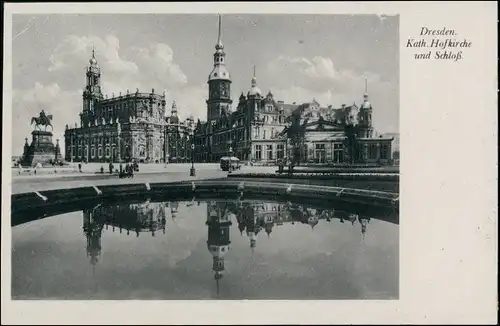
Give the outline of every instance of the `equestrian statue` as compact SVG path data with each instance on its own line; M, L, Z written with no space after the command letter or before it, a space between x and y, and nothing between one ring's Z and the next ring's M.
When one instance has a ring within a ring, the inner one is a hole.
M47 127L50 126L52 130L53 128L53 127L51 123L53 116L51 115L46 115L44 111L45 110L42 110L39 115L38 117L32 117L31 121L31 125L33 125L34 122L35 124L35 128L37 128L41 131L41 127L39 126L44 126L46 132Z

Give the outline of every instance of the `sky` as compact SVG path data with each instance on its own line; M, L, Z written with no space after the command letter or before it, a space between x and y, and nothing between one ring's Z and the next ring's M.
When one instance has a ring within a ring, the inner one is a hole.
M12 40L12 92L13 154L21 155L25 137L31 139L30 119L42 110L53 115L54 143L58 137L63 145L65 125L78 122L83 102L81 95L85 84L85 71L94 45L101 70L102 91L110 96L133 91L149 92L154 88L157 93L166 92L168 113L174 100L183 119L191 115L202 120L206 119L207 78L213 67L213 55L217 38L218 20L216 14L63 14L37 15L17 14L13 16ZM367 78L369 97L373 107L373 124L378 133L399 132L399 16L358 15L236 14L223 14L222 19L222 39L226 56L226 65L232 76L231 89L234 109L242 92L248 93L255 65L258 87L265 93L271 91L276 99L288 103L317 101L323 106L339 107L343 104L362 103Z

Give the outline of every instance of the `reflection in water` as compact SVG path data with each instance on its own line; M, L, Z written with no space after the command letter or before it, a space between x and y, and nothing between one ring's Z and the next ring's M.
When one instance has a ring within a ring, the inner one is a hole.
M313 208L291 202L283 203L276 203L236 200L238 201L207 201L207 215L205 224L208 229L207 248L212 256L213 261L212 268L217 287L217 296L219 292L219 281L223 278L225 270L224 259L230 250L230 227L235 221L242 236L248 237L249 248L253 251L257 245L258 235L264 231L270 238L274 227L278 227L286 223L294 224L298 223L308 225L312 230L323 220L328 223L335 219L339 219L341 223L349 222L353 225L360 223L360 233L363 239L370 221L370 217L333 209L325 209ZM134 233L136 237L149 233L154 237L158 232L166 235L167 220L175 221L179 212L179 202L154 202L146 201L145 203L121 204L104 206L100 204L90 209L83 209L83 230L87 240L86 250L95 275L95 266L100 260L102 250L101 239L104 230L115 232L124 233L128 236ZM194 201L186 203L186 207L192 206Z

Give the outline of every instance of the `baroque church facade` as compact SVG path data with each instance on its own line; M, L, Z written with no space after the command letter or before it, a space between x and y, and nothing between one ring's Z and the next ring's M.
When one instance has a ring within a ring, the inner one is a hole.
M128 162L134 159L143 162L163 162L165 155L165 114L166 98L165 94L155 94L154 89L149 93L139 92L138 88L133 94L127 90L125 94L109 97L103 95L101 84L101 71L93 50L89 65L86 69L86 84L83 94L83 106L80 115L80 125L66 126L65 135L65 160L75 162L100 162L121 161Z
M288 104L275 99L270 90L265 96L258 87L255 69L249 90L246 95L242 92L235 110L232 110L231 87L231 76L226 65L226 55L221 39L221 21L219 15L219 31L214 56L214 66L208 78L209 96L207 102L207 122L197 122L195 129L195 162L218 162L223 156L235 156L241 160L250 161L256 164L275 164L280 160L291 155L291 150L287 135L291 117L298 114L305 130L303 147L300 151L300 163L326 163L341 164L350 161L366 163L388 163L392 160L391 137L376 137L372 122L372 108L366 91L360 108L355 103L349 107L343 104L341 108L323 107L314 98L310 103ZM354 160L350 160L346 143L347 133L346 124L356 124L356 132L357 150Z

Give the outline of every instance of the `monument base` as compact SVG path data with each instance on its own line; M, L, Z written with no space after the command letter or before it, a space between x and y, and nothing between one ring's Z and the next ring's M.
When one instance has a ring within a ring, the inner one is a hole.
M52 132L36 130L32 132L32 140L31 145L27 146L27 143L25 146L25 151L23 155L22 164L23 165L33 166L39 163L43 165L44 164L48 164L56 161L58 152L58 146L54 146L52 139Z

